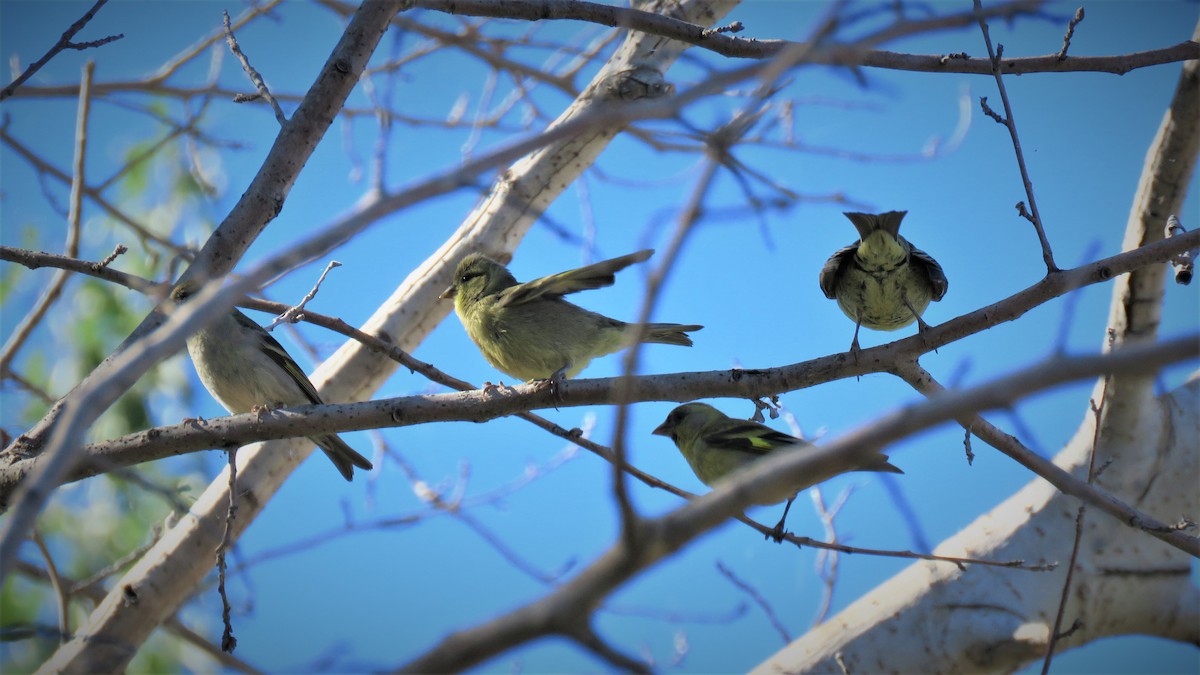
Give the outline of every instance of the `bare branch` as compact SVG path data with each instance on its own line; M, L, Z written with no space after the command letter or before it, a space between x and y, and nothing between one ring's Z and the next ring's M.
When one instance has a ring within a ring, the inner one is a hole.
M79 253L83 186L86 182L84 172L88 136L87 131L91 102L90 87L95 69L94 61L89 61L84 65L75 132L75 147L68 219L68 231L64 254L68 258L76 258ZM17 353L60 295L69 277L65 270L55 273L37 303L18 325L0 352L0 379L5 378Z
M248 59L242 51L233 32L229 15L223 9L223 24L227 43L231 51L239 60L243 68L256 88L258 95L267 101L273 109L276 118L281 127L285 126L288 121L277 101L271 93L261 75L250 63ZM241 98L235 98L235 102L243 102L251 99Z
M686 547L692 540L725 521L732 514L749 506L755 495L811 482L849 454L871 452L901 437L975 410L1003 406L1027 394L1072 378L1130 369L1143 370L1152 361L1159 364L1182 344L1152 346L1131 346L1102 355L1058 360L1051 366L1041 364L976 388L939 397L887 417L806 453L781 453L763 458L721 483L714 490L661 517L639 522L640 541L653 541L656 545L629 550L621 539L572 580L545 597L474 628L454 633L441 643L400 668L401 672L440 672L462 670L544 635L566 632L578 619L581 608L593 607L646 568ZM1161 539L1172 535L1181 547L1186 546L1200 557L1200 541L1175 532L1171 535L1157 534Z
M1041 674L1047 675L1055 652L1055 648L1062 632L1062 626L1072 586L1073 575L1078 559L1083 533L1083 527L1086 514L1086 504L1081 504L1077 512L1072 548L1069 558L1055 619L1048 638ZM1102 425L1101 421L1102 413L1107 401L1107 390L1108 378L1104 378L1099 405L1094 399L1089 402L1094 421L1093 437L1088 459L1087 481L1089 485L1093 484L1097 473L1095 463ZM1077 18L1083 18L1077 12ZM1078 625L1078 620L1072 630Z
M341 266L341 263L336 261L330 261L326 266L311 290L304 296L298 304L290 307L284 312L278 315L266 328L267 332L273 330L273 328L281 323L295 323L303 319L305 306L314 298L328 273L335 268Z
M780 636L785 644L792 640L791 635L779 619L771 605L754 587L738 578L735 574L718 560L716 566L719 572L736 587L750 597L752 601L762 609L772 626Z
M343 103L398 6L392 3L365 3L351 22L300 107L280 133L269 155L245 193L184 276L206 278L227 272L263 228L274 218L303 164L334 117L329 113ZM47 460L29 492L0 527L0 579L5 577L22 538L49 495L35 484L54 485L74 460L71 450L79 448L72 436L88 425L87 417L99 414L137 379L104 377L120 369L113 362L137 360L126 348L161 322L163 317L152 314L119 348L69 394L25 437L45 440L42 434L51 433ZM178 349L178 336L158 343L158 360ZM59 418L65 412L76 424Z
M1017 130L1013 112L1001 74L1000 64L1003 51L1003 44L997 49L993 48L987 24L982 14L982 6L980 0L974 0L974 7L978 15L978 21L992 64L993 73L1001 98L1005 113L1002 119L986 108L986 99L982 99L981 103L988 114L1006 127L1010 134L1026 195L1032 213L1028 218L1033 224L1041 245L1043 257L1047 270L1047 274L1054 274L1060 270L1054 261L1052 249L1046 235L1038 209Z
M534 386L523 385L499 391L381 399L362 403L299 407L276 410L261 419L249 414L149 430L84 447L85 462L67 475L70 481L93 475L108 465L128 465L191 451L219 447L228 442L247 443L275 438L453 420L481 421L533 409L610 403L617 399L617 379L577 379L557 397ZM683 401L708 397L759 398L871 372L902 372L918 355L1022 315L1040 304L1086 285L1101 282L1154 262L1164 262L1180 251L1200 244L1200 229L1057 274L996 303L930 328L924 338L918 335L861 351L857 362L842 353L777 368L631 377L622 397L630 401L668 400ZM310 315L305 318L353 337L444 384L465 391L474 387L443 373L376 338L351 329L342 322ZM14 490L41 460L17 454L9 466L0 469L0 504L7 504ZM282 305L257 301L246 306L277 311ZM188 305L200 309L204 304L199 298ZM558 430L557 434L571 441L569 431Z
M222 604L222 616L223 630L221 642L221 651L231 655L236 648L237 640L233 633L231 614L231 605L228 598L226 586L226 553L232 542L232 532L238 508L237 475L237 447L231 447L227 452L229 472L228 470L229 502L222 537L215 553L218 575L218 591Z
M16 263L31 269L50 267L66 270L107 281L150 295L157 292L164 295L167 286L138 276L112 269L106 265L112 260L93 262L60 255L5 246L0 246L0 260ZM115 259L115 254L110 258Z
M111 35L97 40L80 43L72 42L72 38L87 25L108 0L98 0L95 4L79 19L67 29L45 55L25 69L16 79L0 91L0 101L7 99L28 79L59 53L67 49L82 50L98 47L123 38L123 34Z
M1075 15L1070 21L1063 39L1063 44L1057 55L1057 59L1061 62L1067 58L1067 52L1076 27L1084 19L1085 13L1084 7L1080 6L1076 11Z

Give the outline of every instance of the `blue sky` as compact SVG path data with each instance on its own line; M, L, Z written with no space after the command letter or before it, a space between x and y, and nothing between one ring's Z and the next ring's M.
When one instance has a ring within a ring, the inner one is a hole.
M737 157L809 199L758 218L731 176L721 175L705 203L715 215L692 235L656 309L655 320L704 324L692 349L651 345L641 356L645 373L779 366L846 350L854 327L816 285L820 265L855 233L840 211L907 209L904 234L940 261L950 281L949 294L924 315L936 325L1036 283L1044 272L1035 234L1012 206L1024 197L1008 134L978 111L981 95L999 110L999 96L990 77L864 70L862 83L841 70L809 68L795 71L783 96L796 99L795 132L804 145L875 157L870 160L768 147L739 147ZM398 665L450 631L470 626L538 597L547 587L520 572L460 521L436 515L412 527L347 535L293 555L255 565L232 584L236 602L253 610L234 618L240 656L269 671L304 669L333 654L337 670ZM1180 70L1173 64L1125 74L1030 75L1005 79L1049 238L1062 267L1117 253L1143 160ZM810 625L821 591L810 551L769 545L736 522L720 528L617 593L596 617L600 634L626 651L670 662L674 641L686 639L689 654L674 669L685 672L744 671L784 645L765 618L715 569L718 560L767 596L794 637ZM468 495L486 495L567 454L568 461L513 493L469 512L535 568L583 567L612 542L618 524L607 464L515 419L454 423L386 430L381 436L430 484L451 484L469 466ZM611 143L598 168L551 205L546 218L572 234L567 240L540 224L526 236L510 268L522 280L649 246L661 247L699 172L696 155L657 152L627 135ZM826 501L855 486L837 526L845 542L876 548L916 548L914 529L936 545L1031 479L1026 470L978 442L974 466L962 462L961 429L948 425L910 439L889 450L906 474L892 481L917 516L912 527L879 477L852 474L825 484ZM359 324L458 226L480 194L466 190L391 215L330 255L344 265L331 273L311 309ZM341 525L349 513L357 523L423 511L402 471L390 461L369 481L342 482L319 453L299 469L238 545L243 560ZM94 52L62 54L37 75L32 85L74 83L85 58L97 59L97 81L140 78L221 23L219 2L113 2L80 39L124 32L125 38ZM334 125L302 173L281 214L240 263L241 270L350 209L368 185L354 177L355 159L368 160L378 132L369 117ZM222 192L186 213L155 212L160 222L198 244L243 191L278 129L267 109L214 100L206 127L215 136L247 144L241 151L203 155ZM319 6L297 3L237 34L242 46L274 91L303 92L340 33L341 21ZM970 386L1036 362L1056 348L1065 300L921 358L940 380ZM1197 19L1196 2L1091 3L1072 43L1072 55L1117 54L1165 46L1190 38ZM904 384L882 373L784 394L780 400L806 435L834 437L921 397ZM474 115L485 85L479 64L448 53L407 66L394 84L393 105L407 114L442 118L462 95ZM0 147L0 243L61 247L63 227L27 163ZM1143 638L1122 638L1058 657L1059 672L1196 671L1196 649ZM392 131L387 152L387 185L397 188L461 161L468 134L399 126ZM0 1L0 52L28 64L82 12L83 4ZM76 101L67 98L5 102L10 133L38 147L55 166L69 167ZM1038 395L1018 408L1024 441L1050 454L1068 438L1085 412L1089 382ZM704 490L668 440L648 435L674 404L647 402L632 411L631 462L689 491ZM141 115L101 102L93 116L88 175L103 178L131 146L157 134ZM502 378L482 358L451 315L413 354L474 383ZM728 15L746 25L745 37L803 39L825 4L754 1ZM605 667L566 643L545 640L499 657L486 670L578 671ZM1095 352L1101 345L1111 286L1079 291L1064 345L1070 353ZM1055 53L1062 42L1063 21L1025 20L991 29L1009 56ZM834 611L904 567L902 561L857 556L841 559ZM631 320L639 308L645 269L631 268L612 287L576 296L589 309ZM895 52L985 54L979 31L966 28L884 45ZM156 412L161 423L225 414L201 389L184 357L163 366L191 377L197 393L189 404L166 399ZM1200 320L1194 287L1169 287L1160 335L1195 333ZM611 442L614 410L600 407L545 412L566 428L594 419L594 441ZM117 240L134 244L88 205L85 257L102 258ZM293 272L266 291L272 299L295 302L311 287L327 258ZM720 125L745 99L730 95L688 111L687 122L703 130ZM219 633L219 602L210 589L183 615L215 639ZM631 483L636 507L647 515L678 506L678 498ZM377 398L440 390L401 370L376 394ZM803 494L788 521L797 534L822 537L820 524ZM28 283L4 303L3 336L39 292ZM597 36L597 27L560 22L538 32L543 40ZM69 298L39 337L58 345L70 329ZM303 326L298 330L324 358L340 343L340 336ZM702 68L685 59L667 75L680 89L704 76ZM539 88L534 98L552 116L568 103L567 96ZM222 84L242 89L245 76L227 55L219 70ZM594 361L583 377L615 376L620 359ZM205 77L207 56L171 80L180 84ZM751 403L726 399L713 403L731 415L750 416ZM911 327L893 335L863 330L864 347L910 335ZM307 370L317 365L285 332L279 337ZM386 35L376 58L419 41ZM475 153L511 138L511 132L484 131ZM5 430L20 432L9 413L21 400L4 389ZM1199 221L1194 178L1183 223ZM344 435L361 452L373 450L371 434ZM224 458L208 452L204 468L215 476ZM1173 387L1190 371L1178 367L1162 378ZM779 515L774 507L749 514L771 524ZM815 198L844 193L852 208ZM1066 18L1075 5L1057 4L1051 9ZM454 19L428 14L422 17L452 27ZM988 417L1011 431L1008 414ZM929 158L923 151L939 140L942 151ZM367 105L360 89L350 105ZM721 59L696 53L709 66Z

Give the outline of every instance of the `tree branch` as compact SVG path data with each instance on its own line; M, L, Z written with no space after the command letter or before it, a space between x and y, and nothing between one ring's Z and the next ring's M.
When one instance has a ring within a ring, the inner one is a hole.
M67 29L45 55L25 69L16 79L0 91L0 101L7 99L28 79L59 53L67 49L82 50L98 47L123 38L123 34L111 35L98 40L81 43L72 42L72 38L89 23L108 0L98 0L95 4L79 19ZM84 90L84 86L80 85L80 92Z
M686 547L693 540L751 504L757 494L780 492L793 486L804 487L818 481L845 460L845 456L874 452L904 437L950 419L980 410L1007 406L1033 392L1074 379L1112 372L1141 372L1165 364L1176 350L1191 353L1190 339L1157 345L1130 347L1103 355L1054 360L1053 364L1041 364L981 386L914 405L806 453L781 453L766 457L718 483L712 491L659 518L637 521L638 541L649 543L630 550L621 539L572 580L543 598L479 626L452 634L445 641L401 667L401 672L442 672L464 670L540 636L565 632L580 615L599 605L603 599L648 567ZM1174 538L1200 555L1196 539L1175 532Z
M124 466L198 450L277 438L455 420L483 421L534 409L611 403L617 396L617 379L573 379L558 398L534 386L519 386L494 392L470 391L466 393L384 399L360 403L299 407L277 410L261 418L251 414L148 430L83 447L81 464L66 477L71 481L94 475L112 466ZM925 341L918 335L861 351L857 363L844 352L778 368L655 375L631 378L629 389L620 394L632 402L656 400L681 401L712 397L759 398L873 372L895 372L921 354L1015 318L1044 303L1083 286L1104 281L1147 265L1164 263L1180 251L1200 246L1200 229L1060 273L993 304L926 330ZM464 390L471 386L408 356L390 344L350 328L342 322L310 314L307 319L359 339L371 349L380 349L392 357L403 355L406 367L418 368L442 384ZM9 465L0 470L0 505L8 504L14 490L42 460L5 450ZM256 301L248 306L269 305L274 312L286 309L285 305ZM200 298L188 306L203 307Z

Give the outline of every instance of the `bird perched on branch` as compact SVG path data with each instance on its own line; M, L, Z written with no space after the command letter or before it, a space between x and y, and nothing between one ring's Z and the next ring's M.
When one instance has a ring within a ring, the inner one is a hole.
M709 404L693 402L676 407L652 433L671 438L699 480L710 487L723 478L775 451L788 452L803 451L813 445L804 440L775 430L757 422L730 418ZM803 484L790 486L781 492L756 495L755 505L768 506L787 500L783 515L768 537L779 543L784 537L784 526L789 509L798 491L839 474L851 471L868 471L898 473L904 472L890 463L886 455L876 452L864 458L860 455L841 458L832 466L817 475L807 476Z
M861 326L884 331L897 330L917 321L922 335L928 327L921 316L931 301L940 301L947 291L948 282L942 268L930 255L915 247L897 233L906 211L890 211L879 215L853 212L844 213L860 234L860 241L840 249L827 260L819 275L819 284L826 297L836 299L840 308L856 325L851 351L859 352L858 333Z
M574 377L593 359L631 346L635 341L690 346L694 343L686 333L702 329L700 325L653 323L642 326L626 323L582 308L563 299L566 294L613 285L615 273L630 265L648 259L654 251L645 250L520 284L504 265L480 253L470 254L457 265L452 285L439 297L454 300L456 312L467 332L489 363L504 373L523 380L550 380L552 384L564 378Z
M312 383L286 351L267 331L236 309L231 309L226 315L187 338L187 349L202 383L212 396L231 414L255 412L270 408L323 403ZM335 434L308 437L324 451L347 481L352 480L354 466L369 471L373 468L371 462L351 448ZM198 290L193 282L184 282L172 290L171 299L179 306Z

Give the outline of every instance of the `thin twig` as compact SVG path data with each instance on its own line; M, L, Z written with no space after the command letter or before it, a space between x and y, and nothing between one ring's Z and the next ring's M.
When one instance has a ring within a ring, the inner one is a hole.
M1041 675L1047 675L1054 655L1056 645L1060 637L1067 603L1069 599L1072 580L1082 538L1084 522L1088 506L1084 503L1079 506L1076 516L1073 543L1054 623L1048 638ZM1100 438L1102 416L1107 400L1107 391L1110 378L1105 377L1103 382L1098 405L1093 399L1088 402L1094 418L1094 425L1092 443L1089 453L1089 459L1087 481L1089 485L1093 484L1096 476L1096 453ZM1075 625L1080 623L1077 618Z
M821 602L813 622L814 627L824 621L832 604L832 599L837 579L839 558L837 549L822 549L817 557L818 572L824 583ZM853 492L853 486L847 487L839 496L831 508L826 508L820 486L813 486L808 492L825 531L826 542L835 545L839 543L835 523L836 517Z
M183 625L177 617L173 615L164 621L162 627L167 631L176 635L185 642L195 647L223 665L240 672L256 674L263 672L232 655L221 652L219 648L194 631ZM79 595L91 601L94 605L98 605L105 599L106 592L90 583L83 581L76 581L63 577L64 585L69 588L72 596ZM39 568L24 561L18 561L15 571L31 578L39 579L48 579L47 573ZM139 548L124 558L128 562L144 553L145 549Z
M312 288L302 299L298 304L290 307L284 312L279 315L265 328L268 332L281 323L296 323L302 320L304 316L304 309L308 302L314 299L327 274L333 269L342 265L337 261L330 261L325 268Z
M7 99L27 80L60 52L69 49L80 51L101 46L123 38L123 34L111 35L98 40L79 43L70 41L95 15L108 0L98 0L95 4L79 19L67 29L45 55L27 68L12 82L0 91L0 101Z
M1003 53L1003 44L994 50L980 0L974 0L974 6L992 65L992 72L1000 94L1004 109L1004 118L1001 122L994 113L988 113L1008 129L1014 148L1026 195L1031 212L1031 218L1040 242L1048 275L1059 271L1053 257L1053 253L1045 233L1035 199L1031 182L1017 131L1013 112L1001 74L1001 57ZM985 113L989 112L984 105Z
M763 610L772 626L781 637L785 644L791 643L792 638L788 630L782 623L770 603L752 586L739 578L719 560L716 563L717 570L736 587L750 597L752 601Z
M148 227L137 222L111 202L95 187L83 185L83 193L114 219L132 230L141 240L155 243L171 253L190 259L190 254L185 248L154 232ZM37 170L39 176L48 175L69 186L73 184L72 176L42 158L10 134L4 125L0 125L0 139ZM94 84L92 90L93 96L98 95Z
M281 127L286 125L288 121L278 102L270 92L261 75L253 67L241 49L234 34L228 12L223 10L223 22L227 44L234 55L239 59L243 68L256 88L259 95L271 105L277 120ZM242 102L249 99L239 100L235 98L235 102Z
M1014 437L1001 431L977 414L954 416L961 426L971 425L974 435L1048 481L1062 492L1094 506L1133 528L1143 531L1195 557L1200 557L1200 539L1187 535L1147 514L1141 512L1110 495L1099 491L1085 482L1075 478L1049 460L1032 452ZM948 392L932 375L914 360L896 369L895 374L928 397L943 396ZM1053 358L1050 363L1066 363L1075 359ZM1193 343L1196 336L1189 336L1186 340Z
M1070 21L1063 39L1063 44L1057 55L1057 60L1062 61L1067 58L1067 54L1076 26L1084 19L1085 13L1084 7L1080 6L1076 11L1075 15Z
M100 261L93 264L93 270L98 271L107 267L120 256L128 252L128 248L123 244L118 243L114 248L113 252Z
M32 539L46 562L46 570L52 591L57 600L59 625L60 643L64 644L70 639L70 614L69 609L70 593L64 586L56 565L39 529L36 527L31 530Z
M580 620L575 623L572 630L567 631L565 635L573 640L582 647L615 666L622 671L637 673L652 673L647 663L624 654L602 640L588 624Z
M51 395L44 389L37 385L21 374L10 369L4 373L4 378L13 382L37 398L48 407L57 401L57 397Z
M77 258L79 251L83 186L86 184L84 172L87 144L87 128L90 115L91 88L95 67L94 60L84 63L76 123L74 156L73 160L67 237L64 254L67 258ZM39 300L14 331L0 353L0 378L5 377L17 353L57 300L70 276L65 270L54 274Z
M532 563L526 560L498 536L466 511L462 502L462 495L465 491L466 471L465 466L454 495L448 499L444 497L441 490L432 487L420 477L415 468L397 453L393 452L388 455L397 462L412 486L414 494L422 501L428 504L435 510L447 514L465 525L482 539L515 568L534 579L544 584L554 584L575 565L575 560L569 560L557 570L547 572L539 569Z
M228 451L228 460L229 472L228 481L229 503L223 536L216 553L218 572L218 590L222 603L222 610L223 632L221 643L221 650L226 653L232 654L236 647L237 641L233 634L231 619L231 604L228 598L226 587L226 574L227 568L226 553L232 539L232 530L238 507L237 492L237 467L236 460L238 446L233 446Z
M628 496L625 470L627 466L624 439L628 421L628 410L630 398L626 392L632 373L636 372L640 349L640 334L645 329L667 275L676 260L683 243L702 214L703 200L716 176L717 161L706 161L687 204L681 214L673 236L661 258L660 264L647 279L643 302L636 321L639 328L638 337L622 359L622 377L618 382L616 391L618 407L613 435L613 490L618 501L622 522L622 531L626 545L632 549L638 542L633 541L635 513Z

